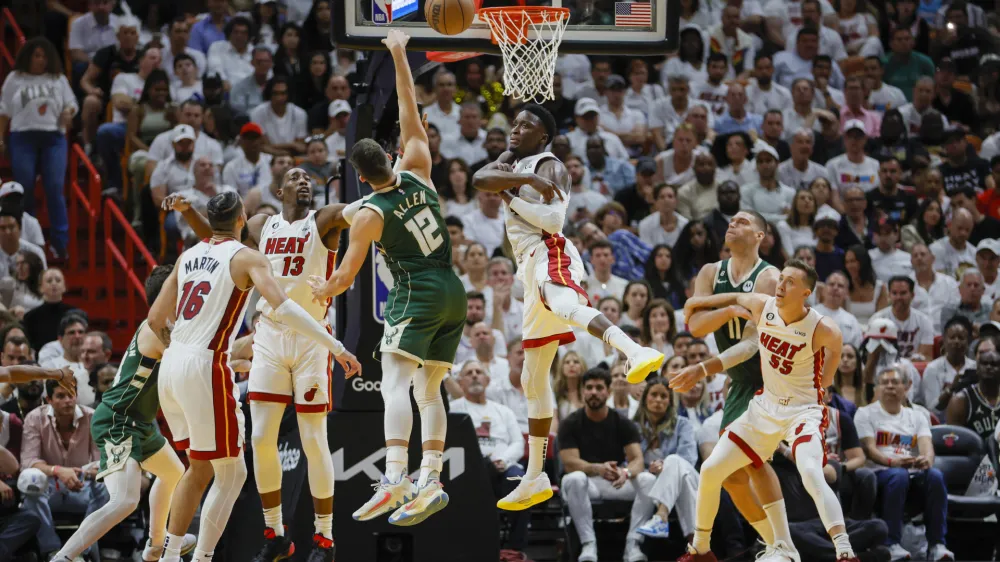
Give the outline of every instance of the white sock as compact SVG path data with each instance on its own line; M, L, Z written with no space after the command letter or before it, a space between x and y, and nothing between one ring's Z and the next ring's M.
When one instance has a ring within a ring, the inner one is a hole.
M695 531L692 545L698 554L705 554L711 551L710 540L712 530L706 530L696 529Z
M833 542L839 559L843 554L846 554L848 558L853 558L855 555L848 536L846 532L842 532L832 537Z
M401 446L390 446L387 451L386 460L386 471L385 476L389 482L395 484L400 482L403 477L407 472L407 466L408 454L407 447Z
M633 357L641 350L641 346L635 342L617 326L612 326L607 329L603 335L603 341L620 351L628 357Z
M769 520L766 518L750 524L758 533L763 541L768 545L773 545L775 538L772 526Z
M265 526L273 530L276 536L284 536L284 530L281 505L275 506L277 507L263 509Z
M179 562L180 558L180 551L183 545L183 536L179 536L168 533L165 540L162 562Z
M524 479L528 480L536 478L542 473L545 459L548 437L538 437L529 435L528 439L529 453L529 461Z
M332 514L316 514L314 520L315 532L325 538L332 540L332 521L333 523Z
M191 562L212 562L214 554L214 552L206 552L196 549Z
M793 542L791 537L784 500L782 499L763 506L772 527L774 535L774 542L783 541L787 546L792 546Z
M434 450L423 451L423 455L418 486L423 487L431 480L440 480L440 472L443 466L443 452Z

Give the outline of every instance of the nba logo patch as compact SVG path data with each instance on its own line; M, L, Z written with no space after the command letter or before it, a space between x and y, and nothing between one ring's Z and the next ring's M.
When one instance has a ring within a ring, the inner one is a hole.
M392 23L391 0L372 0L372 22L377 25L386 25Z
M748 292L752 291L753 287L753 282L749 280L744 283L742 288L744 292Z

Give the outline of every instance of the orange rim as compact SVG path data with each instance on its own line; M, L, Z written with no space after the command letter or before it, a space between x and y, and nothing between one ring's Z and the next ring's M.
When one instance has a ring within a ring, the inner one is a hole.
M567 20L570 16L570 8L514 6L503 7L485 8L477 12L480 17L491 23L490 27L493 44L497 44L500 40L506 43L524 43L526 35L525 30L529 24L534 24ZM503 22L502 24L494 26L493 21Z
M457 62L482 55L484 53L476 52L457 52L435 51L430 51L426 52L426 59L436 62L446 63Z

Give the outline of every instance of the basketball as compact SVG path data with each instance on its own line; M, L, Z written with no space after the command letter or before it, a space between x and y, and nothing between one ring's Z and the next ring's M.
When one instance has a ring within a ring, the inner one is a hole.
M457 35L470 27L475 16L475 6L473 0L427 0L425 7L425 15L428 25L437 32L446 35Z

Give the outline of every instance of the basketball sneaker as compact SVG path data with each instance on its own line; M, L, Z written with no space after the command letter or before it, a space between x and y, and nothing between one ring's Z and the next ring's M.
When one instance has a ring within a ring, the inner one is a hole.
M265 540L264 546L258 554L253 558L253 562L275 562L291 558L295 551L294 544L289 536L277 536L274 530L270 528L266 528L264 532Z
M306 562L334 562L335 552L335 546L333 540L327 538L322 535L317 533L313 537L314 546Z
M419 524L435 513L442 510L448 505L449 497L443 489L443 485L437 480L430 480L419 491L417 495L413 500L399 508L389 519L389 523L398 526L411 526Z
M796 550L788 545L783 541L776 541L772 544L767 546L763 552L759 553L757 558L758 562L801 562L800 556Z
M509 494L497 502L497 507L507 511L521 511L546 501L553 496L551 484L547 473L543 472L536 478L529 480L523 477L519 477L521 483Z
M371 484L376 492L369 501L353 513L353 518L358 521L368 521L396 509L415 498L418 492L416 486L409 477L404 476L400 482L393 484L383 475L380 482Z
M632 384L637 384L643 382L649 374L659 369L665 358L664 354L648 347L644 347L633 357L629 357L626 362L626 374L628 382Z
M704 554L698 554L692 545L688 545L687 552L678 558L676 562L718 562L718 560L714 554L710 551Z
M951 561L955 560L955 556L945 545L938 543L931 547L930 548L928 554L928 560L933 562L946 561Z
M639 527L636 531L639 534L650 538L665 539L669 538L669 526L668 522L662 520L659 515L653 515L648 521Z
M160 560L164 550L164 546L156 547L152 546L151 540L147 539L146 544L142 553L142 560L145 562L156 561ZM190 534L185 534L183 538L180 553L182 557L192 552L195 548L197 544L197 539L196 535Z

